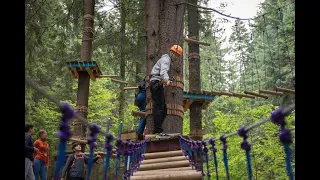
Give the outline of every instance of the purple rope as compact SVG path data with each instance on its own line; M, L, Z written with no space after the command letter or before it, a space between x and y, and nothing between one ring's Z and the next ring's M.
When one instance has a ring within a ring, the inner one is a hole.
M132 161L133 161L132 155L133 153L133 147L134 143L129 142L128 146L129 146L128 156L130 157L128 157L130 161L128 169L129 169L127 172L127 178L128 176L130 180L131 172L131 167L133 163Z
M228 168L228 164L227 149L227 143L226 138L223 134L220 138L220 140L221 140L223 144L223 148L221 149L223 152L223 158L226 172L227 180L231 179L230 178L229 170Z
M218 164L216 156L217 149L213 146L215 146L215 142L214 138L208 140L209 144L211 144L210 150L213 152L214 162L216 174L216 180L218 180Z
M202 145L202 141L197 140L196 142L198 147L197 152L198 150L200 160L199 163L198 168L202 169L201 170L202 177L204 177L205 174L203 172L203 156Z
M122 140L119 138L118 137L116 144L117 148L116 149L117 156L116 159L116 163L115 174L114 179L117 180L118 178L118 171L120 162L121 148Z
M125 143L124 158L125 158L124 161L123 176L124 179L128 178L127 177L127 166L129 151L129 143L127 140Z
M286 115L283 112L284 108L280 107L280 108L273 112L271 116L271 121L274 123L278 125L280 125L280 129L281 129L279 137L284 146L286 157L286 166L289 178L292 180L294 179L294 177L291 165L291 154L289 146L290 143L292 143L292 139L291 134L289 130L285 128L285 119Z
M111 142L112 142L114 138L113 135L108 133L106 136L105 143L105 149L107 150L106 161L104 170L104 174L103 178L104 176L103 180L107 180L108 174L108 170L110 162L110 156L112 149L113 145L112 147Z
M88 140L88 143L90 147L90 155L88 164L87 179L88 180L90 180L91 168L92 170L93 162L94 148L97 146L95 142L96 140L96 136L99 132L100 134L100 129L98 125L94 123L91 123L90 126L90 136Z
M252 180L252 172L250 156L251 145L248 143L247 138L248 138L247 133L249 131L247 131L245 126L242 126L238 131L238 135L242 137L243 137L243 142L241 144L241 148L245 150L246 151L247 165L249 180Z
M198 149L197 145L195 141L191 141L191 147L194 154L193 157L192 164L194 165L196 170L197 170L198 164L196 163L197 151L196 150Z
M73 109L70 105L66 103L62 103L61 105L60 103L60 108L63 115L61 118L61 121L59 130L57 134L60 139L58 150L59 149L58 159L55 171L55 175L54 178L55 180L59 180L59 175L60 169L63 164L65 156L66 145L66 141L70 138L72 134L71 133L68 121L74 117L75 113Z
M210 180L210 174L209 167L209 163L208 150L207 145L205 141L202 141L202 145L204 146L203 151L205 154L206 161L207 175L208 180ZM202 170L202 176L206 176L205 175L203 172L203 168Z

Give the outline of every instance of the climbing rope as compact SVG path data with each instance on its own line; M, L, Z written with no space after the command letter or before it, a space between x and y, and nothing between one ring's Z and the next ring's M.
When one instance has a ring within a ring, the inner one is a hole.
M289 145L292 143L292 139L290 131L287 129L285 127L286 122L285 121L286 115L283 108L280 108L278 109L272 113L271 118L272 122L280 126L280 133L279 138L281 142L282 142L284 146L284 150L286 155L286 167L288 174L290 180L293 180L294 178L294 177L291 165L291 153Z
M274 80L274 84L276 85L276 78L275 74L274 70L275 72L275 67L274 62L272 56L271 45L270 47L269 39L267 31L266 20L265 16L263 16L264 26L265 31L266 35L266 37L268 45L269 52L271 65L272 67L272 72Z
M279 28L280 27L276 26L276 34L277 44L277 48L278 64L278 70L279 68L278 72L279 70L278 74L279 82L279 87L281 87L281 80L282 82L281 77L281 61L280 50L279 39L279 35L278 30L279 32Z
M90 180L91 168L92 170L93 163L94 149L96 146L95 140L96 142L96 136L99 132L100 134L100 128L94 123L92 123L89 128L90 128L90 136L88 140L88 143L90 147L90 154L88 163L87 180Z
M108 175L109 163L112 149L113 145L112 147L111 143L112 142L114 138L113 135L107 132L105 142L105 148L107 151L106 158L105 162L106 160L105 164L103 180L107 180L108 179Z
M249 180L252 180L252 172L251 163L250 154L251 146L248 142L247 140L248 136L246 135L247 131L244 129L247 127L243 126L238 130L238 135L242 137L243 137L243 142L241 144L241 148L245 150L246 152L247 165Z
M118 134L118 138L116 142L116 155L117 153L116 160L115 174L114 178L115 180L118 179L118 171L120 164L121 147L122 142L121 137L122 128L123 124L121 120L119 127Z
M258 69L256 54L255 50L254 41L255 37L254 39L254 34L252 30L251 37L251 47L253 54L254 61L253 59L252 64L252 79L254 75L253 68L254 70L253 63L255 63L256 67L256 71L258 82L258 86L259 90L261 89L260 82L259 74Z
M60 130L57 134L59 136L60 140L58 148L58 156L56 165L54 178L55 180L59 180L61 178L59 177L60 169L64 163L66 147L66 142L68 141L72 134L71 133L69 125L69 120L73 118L75 116L75 112L74 111L68 104L64 103L60 105L60 108L62 112L63 116L61 117Z
M245 150L246 154L248 174L250 180L253 178L252 171L250 151L251 151L252 147L247 141L248 136L246 134L252 129L261 125L270 120L275 123L281 125L280 141L284 144L284 148L286 155L286 166L288 174L291 180L293 180L293 174L291 165L291 161L290 157L291 157L289 145L292 141L291 138L290 131L284 127L285 123L284 121L286 116L287 116L295 109L295 105L293 104L285 108L282 107L272 113L270 117L259 121L248 126L244 126L240 127L238 131L230 133L226 135L223 135L219 138L222 142L223 159L225 167L227 179L230 179L229 171L228 166L227 147L227 143L226 138L233 136L238 134L239 136L243 137L243 141L241 143L241 148ZM202 151L202 149L197 147L199 145L204 147L203 152L207 154L205 142L211 144L210 150L213 152L213 157L216 174L216 180L218 180L218 165L216 157L216 149L214 146L214 142L219 139L215 138L211 138L207 140L203 140L202 142L190 140L186 139L180 135L179 136L180 147L184 147L183 144L187 144L189 152L188 155L189 163L192 158L192 153L190 149L193 151ZM207 164L207 174L209 180L210 172L208 171L209 167ZM196 158L196 152L194 156ZM202 177L205 175L202 173Z
M216 156L217 149L213 146L215 146L215 141L212 139L211 138L208 142L210 143L208 144L211 144L210 150L212 151L213 155L214 164L215 168L216 176L216 180L218 180L218 164Z
M62 118L61 116L60 131L56 134L59 136L60 140L58 149L59 151L54 177L55 180L60 180L59 173L61 168L64 162L66 146L66 141L71 137L71 133L69 124L69 120L75 117L83 123L89 126L90 132L90 136L88 139L88 143L90 147L90 155L89 159L87 175L87 179L89 180L91 171L93 164L93 159L94 151L93 151L96 146L95 142L96 140L96 134L101 133L100 129L95 123L89 124L87 119L84 118L75 113L71 106L65 103L60 103L60 101L51 96L46 92L25 76L25 81L27 85L34 89L49 100L53 102L59 106L63 114ZM128 163L127 168L126 177L130 178L130 177L135 170L138 169L141 163L144 159L144 154L146 150L147 139L142 142L138 143L133 143L129 142L128 151L128 156L130 156L130 163ZM106 133L106 139L105 148L107 151L106 157L106 161L104 175L104 180L108 179L107 175L110 162L110 157L112 149L112 145L110 144L113 139L113 135L109 133L110 123L110 119L109 117ZM122 142L120 138L119 138L116 145L117 147L117 151L116 168L115 179L117 179L117 174L120 163L121 146ZM121 135L122 129L122 122L120 122L118 137L122 136ZM134 168L129 169L133 163L133 159L136 159ZM138 158L134 158L134 154L136 154Z
M208 148L206 147L207 145L205 144L207 143L202 141L203 148L203 152L205 153L206 164L207 174L206 172L207 178L209 180L210 180L209 161L208 152ZM204 176L203 169L202 171L202 176ZM178 139L182 141L180 138Z
M242 65L245 67L242 59L244 58L243 55L243 50L242 52L241 50L240 43L240 38L239 31L240 21L238 21L238 23L237 21L235 25L236 31L236 39L238 42L238 51L240 51L241 56L239 63L240 69L240 79L239 92L241 92L241 77L244 80L243 83L245 91L246 91L245 75L246 74L242 75ZM245 69L243 70L245 71Z
M219 60L220 58L218 54L217 38L215 35L216 31L214 29L213 34L214 32L213 38L214 36L215 47L216 61L218 66L217 67L220 78L218 79L220 79L219 84L219 91L221 91L221 71L220 64L220 60ZM213 27L215 23L215 22L214 20L213 23Z
M278 12L280 21L282 28L281 28L284 39L287 52L287 56L289 63L291 71L291 76L293 79L294 75L294 70L290 56L289 52L289 48L287 40L287 38L284 28L283 17L282 8L278 8ZM292 25L292 31L294 37L293 27L294 28L293 24ZM291 22L293 23L294 23L295 22Z
M110 43L107 49L107 58L108 60L107 61L109 65L111 62L110 53L111 55L111 49L112 39L113 27L111 24L109 30L108 43Z
M221 140L223 144L223 148L221 149L223 152L223 159L225 167L226 174L227 180L230 180L230 177L228 165L227 149L227 143L225 135L221 135L223 136L220 136L220 142Z

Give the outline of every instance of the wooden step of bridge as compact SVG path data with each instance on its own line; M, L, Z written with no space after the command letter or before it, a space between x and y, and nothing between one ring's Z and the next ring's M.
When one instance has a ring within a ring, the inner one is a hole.
M158 152L146 153L144 154L145 158L142 162L137 172L134 172L130 179L133 180L201 180L202 178L201 172L196 170L192 169L187 158L183 155L181 150L175 150L171 151Z

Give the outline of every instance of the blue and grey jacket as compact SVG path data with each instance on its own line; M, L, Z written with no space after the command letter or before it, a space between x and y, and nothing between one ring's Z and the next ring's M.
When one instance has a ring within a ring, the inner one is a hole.
M159 80L159 81L163 80L167 81L169 80L169 76L168 74L171 68L171 56L169 54L165 54L161 56L161 57L153 67L151 72L150 75L151 76L150 81L155 80Z

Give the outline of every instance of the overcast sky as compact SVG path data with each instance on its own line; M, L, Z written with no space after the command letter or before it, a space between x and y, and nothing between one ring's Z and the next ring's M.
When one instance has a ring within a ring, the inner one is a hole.
M224 10L224 14L225 14L242 18L253 18L256 14L259 8L259 4L263 2L265 0L209 0L208 5L208 7L213 8L218 10L220 3L226 3L228 4L226 8ZM234 23L234 19L230 18L226 18L230 20L230 22L223 25L226 31L225 30L225 34L228 38L229 37L231 33L231 27ZM108 7L107 5L103 10L107 10L113 7L113 3L108 3ZM227 59L232 58L232 55L228 55L224 57ZM213 13L218 17L223 17L223 16L216 13Z
M263 2L265 0L209 0L208 7L213 7L211 8L217 9L220 5L220 3L224 2L228 3L227 7L225 7L224 12L224 14L242 18L253 18L256 14L259 8L259 4ZM234 23L235 19L229 18L228 18L230 22L225 24L224 25L225 30L225 34L228 38L231 34L231 27ZM226 55L225 58L228 59L233 57L230 55ZM222 15L215 13L216 17L223 17Z

